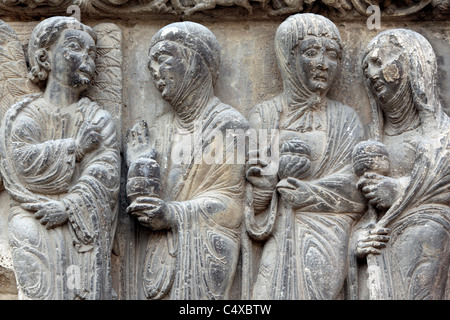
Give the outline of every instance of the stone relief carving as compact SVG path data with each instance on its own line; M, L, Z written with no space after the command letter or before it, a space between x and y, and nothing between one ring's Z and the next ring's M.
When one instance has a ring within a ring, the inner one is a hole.
M5 0L0 3L0 14L2 11L12 14L34 16L37 12L42 15L47 16L66 13L66 9L71 5L75 5L81 8L84 15L92 14L119 17L133 15L164 14L189 16L198 12L206 12L211 15L213 9L218 10L231 7L242 8L247 11L247 15L251 16L257 13L270 16L280 16L298 13L331 13L343 17L354 17L355 13L361 16L368 16L372 14L368 8L372 5L378 5L383 16L392 17L409 16L419 14L425 10L432 11L434 15L446 15L450 13L450 4L448 0L393 1L389 0L383 1L361 0L276 0L47 0L43 1L29 0Z
M365 268L368 273L368 298L376 299L444 299L450 260L449 242L450 230L449 188L450 178L450 118L443 112L437 84L437 64L435 54L429 42L421 35L413 31L404 29L395 29L379 33L366 48L362 65L368 94L371 99L374 122L373 139L377 140L378 147L366 147L355 151L356 158L367 158L367 154L377 154L378 159L383 158L382 170L368 170L360 175L359 186L372 207L355 228L352 246L353 252L358 258L354 260L350 279L352 298L361 297L358 288L358 276L366 279ZM368 146L376 143L367 141Z
M15 295L15 290L2 288L5 279L15 272L22 299L115 299L114 291L110 265L115 264L120 281L127 281L127 292L118 294L121 299L449 299L449 143L450 121L438 96L437 63L444 58L435 55L428 40L413 31L402 29L382 32L369 43L362 59L361 77L365 81L372 121L370 135L366 136L356 111L331 97L336 87L344 47L335 24L317 13L325 11L345 17L367 16L367 6L379 4L384 17L414 16L428 12L449 13L449 1L379 1L357 0L321 1L213 1L64 0L60 1L0 1L0 13L17 13L25 18L44 11L45 16L66 12L67 6L75 2L85 15L102 13L101 17L135 16L151 13L186 15L204 12L212 17L233 7L242 7L242 16L279 16L300 12L279 25L275 39L275 52L283 83L283 93L257 105L248 114L249 124L237 110L220 101L215 92L220 61L219 44L209 29L192 22L170 24L155 34L150 45L148 67L159 95L150 97L165 100L172 109L154 120L152 110L160 101L148 100L149 122L139 121L124 137L126 166L120 162L122 111L122 69L122 34L116 24L103 23L90 28L70 18L58 17L41 22L44 29L60 18L62 30L34 32L29 47L29 57L22 51L34 23L10 27L0 19L0 111L3 123L0 130L1 186L10 198L9 237L12 256L0 239L0 294ZM61 41L72 31L85 44L95 42L95 72L75 72L64 61ZM263 130L269 138L248 152L247 164L224 161L239 152L236 138L230 131ZM124 222L116 250L119 257L110 258L116 226ZM70 90L54 89L65 80L73 82ZM356 56L359 49L355 44L347 55ZM137 110L129 103L130 117ZM130 201L119 204L118 195ZM139 26L127 35L141 32ZM135 52L127 47L129 59ZM32 80L26 80L30 68Z
M0 153L2 158L0 168L4 181L5 188L10 195L9 242L12 249L12 258L21 298L26 299L111 299L115 296L111 281L111 250L117 215L117 201L119 189L120 167L119 139L117 133L117 120L96 102L82 96L93 82L96 61L100 67L95 86L106 86L108 70L116 68L121 59L113 50L121 40L116 26L105 24L97 26L98 33L74 18L57 16L44 20L36 26L31 35L28 48L28 54L30 67L29 78L37 87L44 87L44 91L27 96L9 108L2 120ZM17 57L19 67L2 60L2 70L7 65L12 76L7 80L14 84L24 82L23 75L25 58L16 42L12 42L8 50ZM106 98L109 93L102 89L103 93L90 89L90 95L112 108L116 97ZM15 95L24 93L10 90Z
M228 164L223 161L235 153L236 143L225 144L223 137L227 137L228 129L247 131L249 122L232 107L221 102L214 94L214 86L218 73L220 58L220 48L215 36L206 27L193 22L172 23L156 33L151 40L148 65L155 85L161 93L161 97L171 105L172 110L155 120L155 124L149 128L144 120L138 123L128 132L126 156L129 166L127 188L131 203L126 212L135 217L143 227L137 231L139 240L136 251L139 291L144 292L147 299L227 299L233 281L239 257L243 197L244 193L244 164ZM213 161L207 161L207 156L218 157Z
M275 38L275 50L283 81L283 93L275 98L257 105L251 113L249 121L252 128L267 130L278 129L281 149L278 171L268 170L272 166L263 155L265 151L260 148L258 152L250 150L247 174L247 195L249 199L245 219L248 233L252 239L263 242L262 256L251 297L259 299L337 299L342 292L347 268L347 250L351 227L363 212L365 204L356 187L356 178L351 165L351 155L353 148L364 136L362 125L355 111L339 102L327 98L327 93L340 68L341 55L343 47L337 27L325 17L313 14L297 14L290 17L279 26ZM274 158L276 145L271 145L272 162Z

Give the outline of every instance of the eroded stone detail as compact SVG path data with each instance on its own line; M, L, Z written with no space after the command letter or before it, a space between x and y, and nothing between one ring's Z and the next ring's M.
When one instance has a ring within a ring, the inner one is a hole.
M358 114L351 108L326 97L340 67L342 47L339 31L330 20L316 14L298 14L290 17L281 24L275 36L275 50L283 80L284 90L279 96L256 106L250 116L250 126L255 129L278 130L281 150L278 172L268 173L269 163L260 152L250 151L247 174L249 206L246 211L246 224L250 237L257 241L263 241L262 257L251 295L253 299L337 299L342 292L347 268L347 246L352 225L363 212L365 204L356 187L356 178L351 165L351 155L353 148L365 136ZM277 161L273 144L271 150L272 155L271 162Z
M30 68L29 78L34 83L45 86L44 92L31 95L10 107L2 120L0 153L2 158L1 171L11 202L8 230L14 268L21 296L25 299L110 299L114 297L111 281L111 249L117 212L120 170L120 158L116 122L111 114L89 99L80 95L89 87L94 76L95 68L97 35L94 30L69 17L54 17L42 21L32 32L28 48Z
M208 29L195 22L172 23L158 31L151 40L148 65L155 84L164 100L170 103L172 110L154 121L154 126L148 128L145 121L138 122L127 134L127 161L129 165L127 190L131 203L126 211L136 218L143 227L137 230L139 241L136 246L136 265L138 269L138 292L144 292L147 299L227 299L235 274L239 256L244 187L244 164L228 164L223 162L229 154L234 155L236 143L226 144L224 138L228 129L247 131L248 124L244 117L232 107L221 102L214 94L214 85L218 75L220 56L219 45L215 37ZM217 157L211 162L206 161L206 156Z
M446 16L450 8L449 0L385 1L353 0L323 1L241 0L97 0L0 1L0 13L9 23L0 22L0 111L3 124L0 130L0 299L116 299L150 299L450 299L449 256L449 130L448 108L449 32ZM92 30L73 19L60 17L63 28L29 37L41 16L72 15L66 9L75 3ZM380 31L371 30L366 23L372 3L381 9ZM169 24L192 18L210 27L222 44L221 49L211 31L194 22ZM93 50L84 51L81 44L95 43L95 75L92 65ZM68 34L81 41L78 46L67 39L66 46L60 43ZM78 53L87 64L77 70ZM283 16L298 13L281 24ZM126 112L122 128L122 105ZM124 161L120 161L122 138ZM119 24L100 23L110 19ZM250 125L239 112L248 116Z
M373 39L365 50L362 65L368 93L371 99L374 122L373 137L385 146L384 156L389 159L390 165L380 172L369 170L361 176L358 184L368 201L371 208L355 228L352 249L356 256L350 277L352 298L391 299L444 299L450 260L450 211L449 207L450 159L450 119L443 111L438 91L436 58L430 43L421 35L413 31L404 29L395 29L382 32ZM358 276L365 280L368 276L368 298L359 294L358 285L364 285L364 281L358 281ZM367 262L368 275L356 269L364 267Z
M331 13L336 16L342 17L369 16L373 11L367 9L376 4L384 17L400 17L416 15L426 11L435 15L449 15L450 7L448 0L394 1L389 0L383 1L357 0L297 0L293 1L277 0L43 0L4 0L0 5L0 13L3 11L7 13L28 16L33 16L38 13L45 16L67 13L66 9L72 5L78 6L84 14L99 14L119 18L139 15L158 14L181 15L189 16L198 12L205 12L209 14L213 11L231 7L244 9L247 15L251 16L258 12L271 17L282 16L298 13Z

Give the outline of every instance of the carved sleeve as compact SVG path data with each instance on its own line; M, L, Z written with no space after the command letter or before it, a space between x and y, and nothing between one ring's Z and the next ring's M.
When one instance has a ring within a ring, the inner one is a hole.
M362 212L365 207L363 195L356 188L357 178L353 171L351 160L351 154L354 146L364 138L364 131L358 116L351 108L336 102L330 102L327 112L328 123L327 144L327 148L318 168L309 181L303 181L305 187L303 191L309 193L301 207L304 211L341 213L352 212Z
M73 174L75 163L75 141L73 138L50 140L46 140L44 130L39 120L26 114L21 114L13 125L11 141L13 147L11 151L15 160L16 169L29 190L45 194L54 194L68 189L70 180Z
M112 212L115 205L118 194L120 170L120 158L117 140L117 136L114 119L105 111L100 111L95 116L96 120L103 118L104 127L101 133L103 142L100 148L96 151L85 156L80 165L81 174L78 180L63 200L69 212L69 220L74 228L77 235L81 242L85 244L92 242L96 231L106 229L110 226L99 226L98 215L102 216L102 220L109 222L113 221Z

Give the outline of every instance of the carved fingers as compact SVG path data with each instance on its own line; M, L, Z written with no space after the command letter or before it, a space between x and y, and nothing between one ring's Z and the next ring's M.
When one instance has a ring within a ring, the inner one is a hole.
M248 160L246 164L246 177L249 182L254 186L261 189L272 189L277 185L278 179L276 174L268 174L266 168L269 168L269 163L265 160L259 157L259 150L252 150L248 152Z
M88 153L98 148L102 141L101 131L104 126L104 118L100 118L98 121L94 122L84 121L81 126L76 138L77 148L77 160L79 161Z
M49 202L25 203L21 204L22 208L28 211L35 212L34 215L37 220L48 229L50 229L62 225L68 221L68 214L64 203L60 201L47 201Z
M357 187L361 190L368 201L370 205L380 210L384 210L389 209L392 205L398 198L401 192L401 186L396 179L388 177L374 173L368 172L363 175L357 183Z
M156 197L139 197L129 205L126 211L129 214L137 218L138 221L144 226L149 228L153 230L157 230L168 229L170 226L170 220L169 211L164 201Z
M386 228L374 228L376 229L362 231L358 237L356 255L361 258L364 257L368 254L380 254L382 249L385 248L390 238L388 235L390 230Z
M294 208L300 207L303 203L304 204L309 197L309 190L305 182L302 181L295 178L289 177L291 178L284 179L279 182L276 187L282 199L288 203Z
M145 120L141 120L134 125L132 129L128 130L126 134L126 146L125 155L128 166L129 166L140 157L149 157L155 160L156 156L155 151L151 148L150 139L150 135L148 125Z

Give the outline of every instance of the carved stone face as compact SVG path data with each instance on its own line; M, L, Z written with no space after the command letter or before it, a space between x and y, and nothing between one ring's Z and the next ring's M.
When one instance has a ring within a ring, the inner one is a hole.
M392 43L390 39L386 37L382 37L374 48L369 52L367 54L363 62L363 71L366 78L368 80L370 89L373 95L382 105L391 102L399 93L407 81L404 71L404 66L406 61L403 49Z
M301 42L297 48L296 65L297 71L305 85L310 91L320 93L326 93L329 89L335 78L340 64L340 49L338 43L335 41L327 38L311 36Z
M162 41L154 45L151 49L149 55L150 60L148 66L153 78L155 85L160 92L163 99L171 103L174 99L179 91L183 83L183 81L189 69L188 63L182 54L180 46L172 42Z
M52 77L62 85L84 89L90 84L95 72L95 61L96 51L94 39L87 33L81 30L75 29L66 29L61 34L57 41L52 45L49 53L51 64L51 71Z

